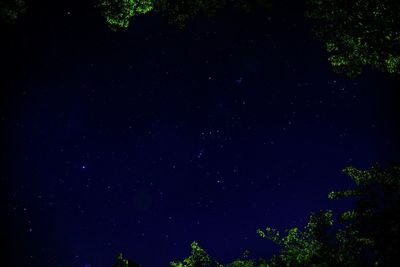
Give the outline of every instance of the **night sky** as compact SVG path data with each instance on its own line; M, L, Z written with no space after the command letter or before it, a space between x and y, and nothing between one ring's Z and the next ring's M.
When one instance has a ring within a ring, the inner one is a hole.
M240 256L247 248L251 257L270 256L277 249L272 243L259 237L255 229L271 226L281 229L304 225L312 211L328 208L341 208L348 203L327 200L327 192L351 185L351 180L340 171L348 165L366 169L377 161L383 165L400 160L398 92L400 83L398 78L366 69L361 76L352 79L333 73L322 43L313 37L310 24L303 16L303 4L282 3L271 11L258 10L246 15L228 9L211 18L197 17L182 30L168 23L161 15L151 14L135 18L127 31L111 32L92 3L40 1L14 25L5 31L2 46L1 105L0 109L2 166L1 170L2 238L5 242L8 266L111 267L118 251L147 267L168 266L169 261L182 259L190 254L190 242L196 240L215 260L226 263Z

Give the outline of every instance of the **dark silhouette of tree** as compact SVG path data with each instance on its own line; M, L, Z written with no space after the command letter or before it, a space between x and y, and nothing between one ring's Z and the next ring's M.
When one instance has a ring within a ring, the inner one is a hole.
M10 24L15 23L18 17L21 13L25 12L26 4L24 0L0 0L0 20L4 23Z
M400 1L396 0L308 0L308 10L305 15L313 20L314 28L314 33L320 40L324 42L326 50L329 54L329 60L334 70L339 73L345 73L351 77L360 74L365 66L385 72L395 74L400 74Z
M343 170L349 175L356 184L356 188L333 192L328 195L329 199L346 198L355 198L355 208L339 215L335 222L332 211L322 211L312 215L307 226L301 231L297 228L288 229L284 235L275 229L267 227L265 231L257 230L261 237L268 238L281 247L280 254L263 263L265 267L286 266L313 266L317 267L344 266L397 266L399 256L397 250L400 244L400 166L393 165L382 171L377 164L369 170L360 170L350 167Z
M399 261L399 254L397 249L400 247L400 165L392 165L383 170L377 164L368 170L359 170L352 167L349 167L344 170L353 180L357 186L356 188L337 192L331 192L328 197L332 199L345 198L356 198L356 205L355 209L342 213L340 219L348 223L347 227L351 230L356 231L362 236L373 242L373 249L370 254L373 254L374 258L375 266L397 266Z

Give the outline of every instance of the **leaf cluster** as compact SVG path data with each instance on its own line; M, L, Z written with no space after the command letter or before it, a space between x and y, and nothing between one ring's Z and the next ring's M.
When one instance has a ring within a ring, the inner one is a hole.
M17 20L18 16L26 11L26 4L24 0L0 0L0 21L5 23L8 24L13 24Z
M393 74L400 74L400 22L399 18L400 10L400 1L394 0L356 0L352 1L344 0L308 0L308 10L305 15L313 21L314 31L315 35L324 43L329 56L329 60L334 70L339 73L345 73L351 77L360 74L365 66L385 72Z
M353 167L348 167L343 170L355 183L355 188L329 193L328 197L332 199L345 198L355 198L355 207L338 215L336 221L332 211L328 210L312 214L306 227L301 232L297 227L286 230L284 235L277 230L268 227L263 231L258 229L258 233L261 237L269 239L281 247L280 253L265 263L265 266L313 266L317 267L350 266L392 266L398 259L396 248L400 247L400 166L392 165L383 171L377 164L368 170L359 170Z
M144 14L150 11L154 8L153 0L99 0L98 8L100 8L109 28L115 31L128 28L131 19L136 15L140 14Z
M211 259L209 255L205 252L205 250L201 248L197 242L192 242L191 247L191 255L185 259L184 258L183 262L179 261L174 261L170 262L170 266L173 267L222 267L224 266L215 261Z

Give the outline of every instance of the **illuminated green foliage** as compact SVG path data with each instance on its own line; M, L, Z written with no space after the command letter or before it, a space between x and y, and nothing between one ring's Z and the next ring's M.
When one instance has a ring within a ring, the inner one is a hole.
M269 239L281 247L280 253L268 261L263 262L260 266L267 267L319 266L323 267L338 266L390 266L399 257L396 248L400 246L400 166L390 166L386 170L382 170L376 165L368 170L359 170L353 167L348 167L343 170L355 182L356 188L330 193L328 197L332 199L343 198L355 198L356 202L354 210L342 212L335 223L332 211L324 211L311 215L309 222L302 232L297 227L286 230L282 235L278 230L268 227L264 230L257 231L261 237Z
M108 25L114 31L122 29L126 29L129 25L131 19L136 15L141 14L145 14L153 9L153 0L99 0L99 7L100 7Z
M241 259L237 259L230 263L224 266L229 267L253 267L257 266L256 263L256 261L249 259L249 253L251 253L247 250L245 250L243 254L243 258Z
M281 266L293 267L302 266L364 266L363 256L366 249L372 246L373 242L369 239L360 235L359 231L349 226L345 226L337 230L334 229L333 212L328 210L311 215L309 222L302 232L297 227L285 230L285 234L280 234L279 231L269 228L265 231L257 230L261 237L268 238L281 247L280 253L268 261L264 262L262 266L270 267Z
M358 215L357 214L354 210L350 210L352 211L346 211L344 212L340 215L340 219L343 221L353 220L357 218Z
M390 166L387 170L382 170L379 165L376 164L368 170L359 170L353 167L347 167L342 171L345 173L353 180L358 187L355 189L353 189L354 194L357 195L366 194L365 189L370 187L372 183L378 185L386 190L390 189L396 191L400 191L400 178L399 180L400 172L400 166L394 165ZM336 193L344 192L340 191Z
M400 56L397 56L389 55L387 59L385 61L386 67L389 73L397 73L400 68Z
M144 14L154 9L156 11L167 17L169 22L176 25L181 28L183 28L189 20L200 14L211 16L215 14L220 9L226 7L228 3L234 2L237 6L244 8L248 7L247 1L243 0L234 1L232 0L157 0L99 0L99 5L103 11L103 15L111 29L116 30L127 28L132 17L133 17L137 14Z
M207 253L199 246L197 242L192 242L191 247L191 255L187 258L182 261L184 262L176 261L170 262L170 266L173 267L222 267L222 265L218 263L211 259Z
M278 230L268 227L264 230L256 230L261 237L269 239L281 247L281 250L280 254L272 258L269 262L265 263L265 266L314 266L311 264L325 260L329 257L326 243L328 239L328 231L333 224L332 215L332 211L328 210L311 215L309 222L302 232L297 227L285 230L285 234L281 234Z
M8 24L14 24L20 14L25 12L26 8L26 4L24 0L0 0L0 20Z
M331 199L337 199L345 197L352 197L357 195L358 193L358 192L352 189L348 189L337 192L333 191L328 194L328 198Z
M252 260L246 260L238 259L227 265L225 266L228 267L254 267L256 266L254 261Z
M193 242L191 245L191 255L182 261L176 261L170 262L170 267L229 267L255 267L256 263L254 260L248 259L249 251L246 250L243 254L243 259L238 259L226 265L223 265L211 259L209 255L199 246L197 242Z
M271 7L272 0L99 0L99 6L110 28L115 31L127 28L132 18L133 17L138 14L144 14L152 10L154 10L167 18L168 22L182 28L186 25L188 21L199 15L203 15L209 17L215 15L218 10L225 8L229 6L234 7L245 12L261 7L267 9Z
M332 68L339 73L345 73L349 76L354 76L360 74L365 66L368 66L381 71L394 74L400 74L400 22L399 18L400 10L400 1L394 0L356 0L352 1L342 0L308 0L309 8L306 15L314 21L314 31L317 37L324 42Z

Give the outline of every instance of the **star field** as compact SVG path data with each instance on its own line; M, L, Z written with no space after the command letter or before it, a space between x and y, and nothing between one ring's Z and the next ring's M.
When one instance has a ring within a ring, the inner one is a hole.
M223 14L213 19L195 21L182 31L177 29L156 16L137 18L133 26L123 33L111 33L92 14L87 21L79 9L71 4L71 8L60 10L56 17L47 15L53 26L42 27L44 21L27 18L17 30L17 44L7 56L6 62L26 58L26 62L9 77L19 81L10 83L1 111L2 145L6 162L1 181L4 194L4 214L8 229L4 237L9 240L10 266L81 266L102 267L111 266L118 251L146 266L167 266L168 262L188 255L190 242L196 240L221 262L228 262L248 249L253 257L269 256L277 248L257 236L256 229L268 225L285 228L306 223L310 212L339 204L331 203L326 197L328 192L349 185L349 180L340 170L349 165L365 168L376 162L399 160L398 123L399 119L395 96L399 80L368 70L359 78L351 79L332 73L322 45L313 38L300 14L271 14L266 21L261 15L247 16Z

